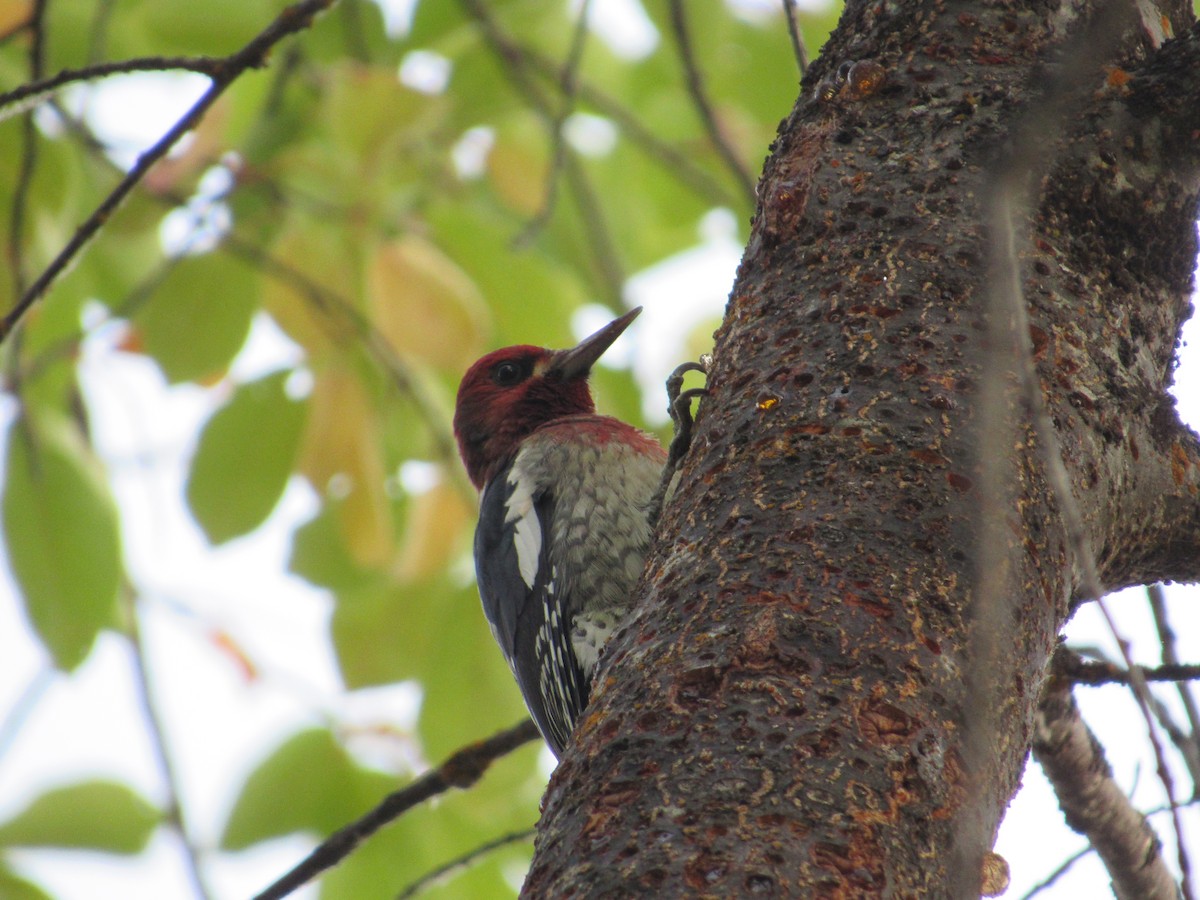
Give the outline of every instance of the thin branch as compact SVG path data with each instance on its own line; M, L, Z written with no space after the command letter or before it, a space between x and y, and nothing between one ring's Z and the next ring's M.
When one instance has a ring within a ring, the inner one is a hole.
M38 134L32 113L26 113L22 126L22 148L10 213L8 257L10 266L14 298L19 297L24 289L24 265L23 240L27 200L37 163ZM30 79L40 79L44 62L44 35L43 22L47 0L35 0L27 26L31 34L29 53Z
M90 65L100 61L106 53L109 27L116 4L116 0L98 0L89 30L89 45L86 59Z
M79 68L64 69L51 77L32 81L5 92L0 92L0 121L17 114L39 104L48 97L69 84L102 79L113 75L143 72L188 71L214 77L223 64L222 60L209 57L181 56L175 57L151 56L95 64Z
M626 276L604 215L602 205L578 161L572 156L567 159L565 170L567 181L573 192L580 208L580 217L584 227L601 282L607 294L609 306L615 310L623 310L621 305Z
M485 856L505 846L529 840L536 832L535 827L509 833L486 843L449 861L413 882L396 895L395 900L407 900L435 886L449 877L473 865Z
M348 344L351 338L358 341L399 392L412 402L418 416L424 422L432 440L436 458L445 465L448 472L455 473L455 482L465 495L474 498L475 493L457 462L457 450L444 416L385 337L349 300L324 286L255 243L232 231L223 236L216 250L234 255L266 274L292 287L316 312L332 340ZM55 104L55 109L66 128L97 160L115 170L116 166L108 156L106 147L83 122ZM27 377L35 377L50 359L73 348L83 336L81 332L46 348L25 370ZM125 316L148 297L145 288L153 288L160 277L157 273L144 280L113 313ZM153 198L172 208L186 207L190 199L172 191L153 193Z
M1132 677L1129 670L1106 661L1086 661L1070 650L1063 664L1063 674L1075 684L1084 686L1121 685L1128 685L1132 683ZM1147 682L1180 682L1200 679L1200 664L1170 664L1148 669L1139 666L1140 677Z
M279 13L275 20L240 50L220 61L212 77L212 83L206 92L162 138L140 156L135 164L120 182L80 226L73 237L25 292L0 323L0 343L4 340L27 311L46 291L116 210L124 199L145 176L153 165L167 153L179 139L197 125L207 111L233 82L247 70L265 65L270 51L279 41L310 26L316 15L333 4L337 0L299 0Z
M684 7L684 0L670 0L671 22L685 76L686 84L694 105L713 146L741 187L752 207L755 203L755 181L720 128L703 82L702 74L694 53Z
M51 665L43 663L17 698L0 724L0 758L4 755L14 743L22 727L55 679L56 670Z
M1030 888L1019 900L1030 900L1041 892L1050 888L1061 878L1079 861L1096 850L1090 842L1066 859L1052 872L1044 879Z
M1177 688L1188 721L1189 730L1170 734L1179 749L1188 767L1193 783L1193 797L1200 791L1200 713L1190 686L1181 680ZM1175 633L1169 621L1165 593L1160 583L1147 587L1148 599L1160 639L1163 663L1167 665L1180 665Z
M558 185L568 154L565 130L566 122L576 108L578 70L581 63L588 33L588 18L590 11L591 0L584 0L581 4L567 57L562 67L562 76L559 82L562 94L560 108L550 127L553 149L551 161L546 174L546 181L541 208L528 223L515 240L516 247L526 247L546 225L553 214L557 199Z
M1053 786L1068 825L1088 837L1110 873L1116 897L1143 900L1176 900L1177 886L1163 859L1159 843L1145 816L1136 810L1115 782L1101 746L1082 718L1071 694L1070 681L1055 672L1047 684L1037 710L1032 752Z
M539 733L531 720L527 719L491 737L458 750L437 768L425 774L406 787L389 795L367 814L336 832L324 841L293 869L256 896L253 900L279 900L346 858L362 841L413 807L452 788L466 789L477 782L493 762L538 737Z
M1152 711L1157 721L1171 742L1176 746L1193 781L1192 797L1196 797L1196 782L1197 762L1194 736L1176 722L1168 707L1157 697L1151 694Z
M799 26L796 14L796 5L795 0L783 0L783 6L785 13L789 35L793 46L793 50L801 77L802 78L806 75L808 67L808 55Z
M617 100L588 82L580 80L576 86L580 102L595 108L598 113L614 121L621 132L636 146L699 196L711 202L724 205L734 205L741 199L693 161L690 156L662 139ZM558 63L533 47L513 41L507 35L499 35L499 39L511 42L511 52L523 56L539 75L554 85L563 84L564 70Z
M247 261L264 273L288 285L303 297L325 322L335 342L346 343L346 337L353 337L365 347L368 354L387 375L395 388L412 402L431 438L437 458L446 465L447 471L462 473L461 466L457 465L457 449L452 435L446 426L445 416L441 413L387 339L350 301L322 285L303 272L273 256L267 251L232 232L224 237L217 248ZM465 473L460 480L473 498L475 492L465 483Z
M126 617L126 633L131 646L138 700L151 738L151 748L167 790L167 800L164 812L166 820L179 839L183 851L187 871L197 897L209 900L214 897L205 880L200 852L190 833L180 800L182 781L169 749L164 722L158 712L150 686L152 682L145 645L142 638L136 601L131 591L125 591Z
M619 309L625 277L599 203L581 166L567 147L564 168L568 182L581 206L581 217L588 236L588 244L594 256L599 274L608 292L610 305ZM519 46L507 37L484 0L459 0L462 7L476 22L486 43L502 64L503 70L515 89L524 96L549 127L553 127L554 117L553 104L531 73L530 64Z
M1052 872L1041 881L1034 885L1023 895L1016 900L1030 900L1038 894L1050 888L1070 870L1075 864L1088 855L1095 852L1096 848L1089 842L1084 846L1067 858ZM1144 813L1147 818L1153 817L1169 811L1170 807L1159 807ZM1186 805L1193 806L1198 802L1195 798ZM1132 794L1135 787L1127 796Z

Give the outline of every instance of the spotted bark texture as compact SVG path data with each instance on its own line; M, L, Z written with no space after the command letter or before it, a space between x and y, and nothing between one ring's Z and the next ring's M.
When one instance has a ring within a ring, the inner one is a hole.
M1200 118L1200 38L1187 3L1140 4L1103 25L1093 3L852 2L781 127L758 188L759 209L716 344L709 386L678 492L663 514L636 615L602 657L592 702L550 783L525 897L978 897L983 862L1029 751L1037 704L1058 633L1080 597L1061 522L1024 409L1014 402L1012 429L1000 435L980 433L978 395L987 354L984 290L995 239L983 227L994 171L1020 153L1029 159L1029 210L1017 243L1033 353L1063 458L1107 587L1200 576L1200 457L1195 436L1180 426L1166 391L1195 264ZM981 459L1003 456L1010 491L999 503L1007 606L978 616ZM971 628L985 618L1000 625L982 644Z

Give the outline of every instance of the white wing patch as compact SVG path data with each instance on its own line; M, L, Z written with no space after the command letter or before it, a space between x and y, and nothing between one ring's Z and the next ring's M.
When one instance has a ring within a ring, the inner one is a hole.
M614 616L599 611L581 613L573 618L571 636L572 648L585 676L586 681L590 679L601 650L615 629L617 624Z
M508 482L514 487L506 502L505 524L515 523L514 540L520 575L527 587L532 590L538 573L542 542L542 531L540 522L534 506L533 487L529 479L522 478L518 468L514 466L508 477Z

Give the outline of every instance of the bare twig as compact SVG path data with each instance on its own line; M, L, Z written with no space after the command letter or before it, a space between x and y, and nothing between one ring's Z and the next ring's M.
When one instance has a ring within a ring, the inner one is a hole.
M4 755L14 742L23 725L55 679L56 671L51 665L43 663L34 674L15 701L0 724L0 758Z
M1131 673L1126 669L1109 662L1099 661L1086 661L1067 649L1062 666L1062 673L1075 684L1086 686L1097 686L1114 684L1129 685L1132 681ZM1178 682L1200 679L1200 664L1171 664L1148 669L1140 667L1140 677L1147 682Z
M571 188L579 205L580 218L588 237L588 245L592 253L596 269L611 309L619 311L623 310L622 301L626 276L609 228L605 219L602 205L578 160L573 155L567 158L565 169L567 183Z
M739 200L727 187L694 162L689 155L663 140L649 127L643 124L633 113L614 98L587 82L579 80L576 85L579 100L593 107L602 115L614 121L624 136L696 194L710 202L726 205L736 204ZM564 77L563 67L531 46L512 42L512 52L522 55L540 76L557 85L561 85Z
M1030 900L1041 892L1050 888L1061 878L1079 861L1096 850L1089 842L1082 848L1067 858L1052 872L1044 879L1030 888L1019 900Z
M89 45L86 57L89 64L94 64L101 60L105 54L107 48L108 30L116 4L116 0L98 0L89 30Z
M8 257L10 265L14 299L20 296L24 289L24 269L23 238L27 198L37 164L38 133L31 113L27 113L22 124L22 149L10 212ZM29 53L30 79L40 79L44 62L44 34L43 23L46 0L35 0L27 26L31 34Z
M509 833L484 844L449 861L413 882L396 895L395 900L405 900L433 887L450 876L473 865L485 856L505 846L529 840L536 832L535 827Z
M619 308L625 279L623 271L598 201L582 168L569 148L565 148L564 170L568 183L580 204L582 222L588 234L588 245L595 259L597 269L609 296L609 303L614 309ZM486 3L481 0L459 0L464 9L477 23L485 41L502 65L503 70L515 89L523 95L551 129L555 120L553 104L539 83L534 79L531 64L518 45L505 34Z
M285 37L309 27L317 14L332 5L337 0L298 0L279 14L275 20L240 50L223 59L213 75L210 87L192 107L150 148L142 154L127 174L82 224L66 245L24 293L0 323L0 343L4 340L28 310L46 291L115 211L124 199L145 176L153 165L167 153L181 137L197 125L207 111L233 82L246 70L263 66L272 48Z
M1087 836L1103 861L1112 880L1116 896L1124 900L1175 900L1178 888L1162 857L1157 838L1144 816L1136 810L1114 780L1100 744L1082 719L1072 696L1069 679L1054 674L1047 684L1038 707L1032 752L1053 785L1068 825Z
M223 236L216 250L229 253L247 262L260 271L292 287L313 309L332 340L344 344L354 340L360 343L398 391L410 401L430 434L437 459L446 465L446 470L457 475L455 482L465 496L475 497L475 493L457 463L457 451L444 416L387 340L349 300L319 283L262 247L233 231ZM105 146L82 121L56 105L56 111L68 131L99 161L115 169ZM122 316L137 308L166 274L165 269L146 278L115 311ZM70 350L82 336L82 332L48 347L23 372L28 377L35 377L50 359ZM173 208L186 206L189 198L169 191L153 193L155 199Z
M1196 795L1196 776L1198 765L1194 736L1176 722L1169 708L1157 697L1151 694L1152 710L1156 720L1171 742L1176 746L1193 781L1193 786L1190 794L1193 799Z
M546 174L546 182L541 207L515 240L516 247L526 246L545 226L553 214L557 199L558 185L568 154L565 131L566 122L576 108L578 70L581 63L588 33L588 22L591 0L582 0L570 47L561 71L560 87L562 94L560 108L550 127L553 149L551 162Z
M1190 686L1181 680L1176 687L1188 721L1189 729L1185 732L1181 729L1179 733L1171 735L1187 765L1193 782L1193 796L1200 796L1200 712ZM1162 662L1166 665L1178 666L1180 662L1176 647L1176 637L1169 620L1165 595L1162 585L1156 584L1147 588L1148 599L1160 639L1162 650Z
M167 797L164 813L167 822L178 837L183 851L187 871L197 897L208 900L214 896L208 886L204 876L200 852L190 833L180 800L182 782L169 749L165 726L158 712L150 686L152 682L144 643L142 637L136 600L131 591L125 590L126 617L126 634L130 642L134 667L137 696L151 739L151 748L166 787Z
M796 5L795 0L783 0L783 6L785 13L789 35L793 46L793 50L801 77L807 73L808 65L808 57L806 49L796 16Z
M749 171L738 156L722 131L708 97L700 68L694 54L684 6L684 0L670 0L671 23L685 76L686 84L694 105L713 146L737 181L752 207L755 202L755 182Z
M95 64L79 68L65 69L50 77L32 81L5 92L0 92L0 121L38 104L63 87L75 83L98 80L117 74L162 71L189 71L213 77L223 64L222 60L209 57L176 57L152 56Z
M462 473L461 467L456 464L457 450L453 437L435 403L425 392L391 344L349 300L330 290L304 273L236 234L230 232L222 241L219 248L247 261L264 273L292 287L318 312L335 341L345 344L348 337L352 337L363 345L372 359L386 373L397 390L411 401L429 433L438 459L447 465L447 471ZM465 475L461 479L464 489L474 496L473 490L465 483Z
M254 900L280 900L327 869L341 862L366 838L414 806L453 788L465 789L478 781L492 762L537 738L539 734L531 719L526 720L489 738L458 750L437 768L425 774L406 787L389 795L367 814L331 835L294 868L254 898Z

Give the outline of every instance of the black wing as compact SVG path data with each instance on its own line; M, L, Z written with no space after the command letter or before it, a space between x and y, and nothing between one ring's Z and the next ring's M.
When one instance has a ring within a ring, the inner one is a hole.
M589 686L570 642L571 623L565 620L568 598L559 594L566 581L553 568L547 550L553 513L553 499L548 491L520 493L517 485L509 481L510 468L497 474L484 488L475 540L476 573L483 608L494 635L512 669L531 715L556 756L561 755L576 721L588 701Z

